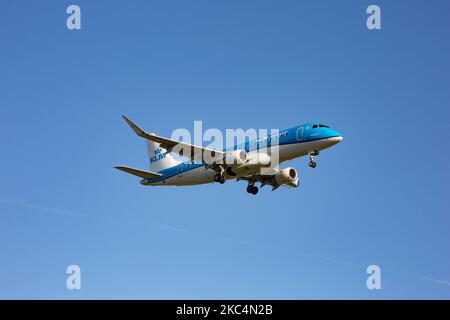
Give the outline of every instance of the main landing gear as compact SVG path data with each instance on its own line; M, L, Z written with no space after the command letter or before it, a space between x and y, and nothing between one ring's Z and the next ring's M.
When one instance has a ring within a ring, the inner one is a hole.
M216 167L215 169L217 173L216 173L213 178L214 182L219 182L220 184L224 184L225 182L224 174L225 170L225 168L223 166L219 165L217 169Z
M310 152L310 156L309 167L314 168L315 168L317 164L314 160L317 155L319 154L319 152L315 151L311 153Z
M223 184L225 183L225 179L223 175L223 173L218 173L216 174L215 174L213 178L215 182L220 182L218 183Z
M249 184L247 188L247 192L251 194L255 195L257 194L259 189L255 185L251 184Z

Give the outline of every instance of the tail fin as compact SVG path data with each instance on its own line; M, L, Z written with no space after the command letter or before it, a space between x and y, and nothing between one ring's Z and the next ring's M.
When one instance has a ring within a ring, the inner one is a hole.
M148 155L150 164L150 170L154 172L158 172L167 168L175 166L181 162L174 159L170 153L167 153L167 150L160 147L160 144L149 140L148 139L147 144Z

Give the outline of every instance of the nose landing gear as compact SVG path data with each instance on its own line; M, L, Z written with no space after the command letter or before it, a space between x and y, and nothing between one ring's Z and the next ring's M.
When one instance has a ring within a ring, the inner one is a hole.
M314 168L317 166L317 163L314 161L315 157L319 155L319 152L317 151L313 151L313 152L309 154L310 158L309 165L309 167Z

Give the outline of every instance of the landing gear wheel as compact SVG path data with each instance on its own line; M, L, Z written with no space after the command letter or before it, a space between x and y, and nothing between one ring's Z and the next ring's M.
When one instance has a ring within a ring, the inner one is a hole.
M248 185L247 190L247 192L252 194L255 195L258 193L258 187L257 187L253 185Z
M315 157L319 155L319 152L317 151L315 151L309 154L310 159L309 166L309 167L314 168L315 168L317 164L316 163L314 160L315 160Z
M215 174L213 178L215 182L219 182L219 183L223 184L225 181L224 177L220 173L216 173L218 174Z

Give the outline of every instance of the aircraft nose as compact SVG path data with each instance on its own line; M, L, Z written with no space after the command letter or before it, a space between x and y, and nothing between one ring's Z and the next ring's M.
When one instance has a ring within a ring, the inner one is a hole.
M335 144L336 144L342 141L343 139L343 137L341 133L335 130L331 130L330 135L331 136L330 140Z
M338 143L342 141L343 139L343 137L341 136L335 136L333 137L332 137L328 139L333 145Z

